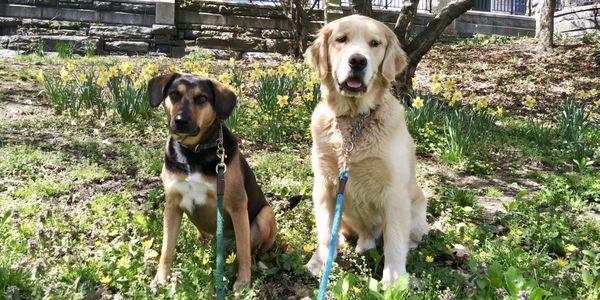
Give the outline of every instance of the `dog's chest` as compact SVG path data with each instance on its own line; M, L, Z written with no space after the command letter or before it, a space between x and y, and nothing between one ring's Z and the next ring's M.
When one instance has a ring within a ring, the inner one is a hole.
M181 200L179 204L180 208L191 214L193 212L195 207L203 206L207 204L208 200L215 197L216 191L216 182L213 177L212 179L199 173L191 173L183 180L174 181L172 184L172 189L181 195Z

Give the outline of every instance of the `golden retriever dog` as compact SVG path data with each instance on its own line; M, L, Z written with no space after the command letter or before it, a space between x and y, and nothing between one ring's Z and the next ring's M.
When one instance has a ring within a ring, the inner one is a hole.
M406 272L406 262L409 245L416 245L427 232L426 209L427 201L417 184L415 170L415 147L406 125L403 107L390 91L391 82L406 67L406 54L401 48L395 34L383 23L364 16L352 15L329 23L321 29L316 40L305 54L306 60L315 70L321 81L322 98L312 115L311 125L314 180L313 198L318 238L318 245L306 267L309 272L316 276L320 273L328 254L338 181L338 175L344 164L344 154L342 150L357 123L362 121L364 125L354 141L354 146L348 157L347 168L349 176L345 192L340 229L340 244L349 235L357 236L356 252L362 252L376 247L376 240L382 237L385 260L382 281L385 288L393 285L398 276Z

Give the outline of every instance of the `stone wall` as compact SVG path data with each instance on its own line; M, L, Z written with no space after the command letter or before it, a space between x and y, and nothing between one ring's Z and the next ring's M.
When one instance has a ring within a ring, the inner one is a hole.
M75 45L78 52L83 52L83 43L93 43L100 53L123 54L157 54L180 56L193 47L226 50L227 56L234 52L239 56L245 53L266 52L289 53L293 41L290 21L274 6L243 3L232 3L207 1L188 7L179 7L174 0L19 0L0 0L0 48L28 51L35 45L41 43L49 50L54 48L57 42L69 42ZM532 17L501 15L479 12L468 12L450 25L445 32L445 36L470 36L477 33L519 36L533 33L535 22ZM324 23L324 11L316 8L310 16L309 30L312 37ZM376 10L373 17L393 27L399 12ZM419 12L413 27L415 33L422 31L434 15ZM350 13L347 8L341 7L333 13L345 15Z
M581 36L587 33L596 33L600 32L600 3L591 5L575 7L563 8L562 10L555 13L555 21L554 28L556 33L563 33L569 36Z

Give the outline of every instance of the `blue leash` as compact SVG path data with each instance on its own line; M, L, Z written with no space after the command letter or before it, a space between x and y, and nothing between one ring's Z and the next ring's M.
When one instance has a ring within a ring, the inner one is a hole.
M342 171L339 175L339 187L336 199L336 204L332 226L328 257L326 262L324 271L321 278L319 290L318 294L317 299L320 300L324 299L329 279L330 273L337 244L338 236L338 232L342 209L342 205L344 192L346 184L348 179L348 175L347 171Z
M216 270L215 277L217 297L218 300L224 299L224 284L223 280L224 272L224 260L223 237L223 197L225 189L225 180L224 176L227 169L225 162L225 152L223 144L223 134L222 123L219 124L219 136L217 142L217 156L220 160L216 167L217 179L217 210L216 249L217 253L216 260Z

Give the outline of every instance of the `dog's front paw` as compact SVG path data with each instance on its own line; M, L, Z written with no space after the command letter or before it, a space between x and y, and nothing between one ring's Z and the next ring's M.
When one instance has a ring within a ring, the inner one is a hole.
M250 279L248 278L242 278L238 277L233 286L233 290L236 292L238 292L249 286L250 282Z
M318 256L316 252L315 252L310 260L304 267L311 275L316 277L320 275L322 267L323 267L323 263Z
M401 265L389 265L384 267L382 279L381 281L384 289L386 289L394 285L399 276L406 273L406 271L405 266Z
M359 237L355 250L358 253L363 253L371 249L375 249L376 248L376 244L375 240L371 238Z
M167 282L168 276L169 275L165 272L158 271L153 280L151 281L150 286L152 288L160 287L165 285Z

